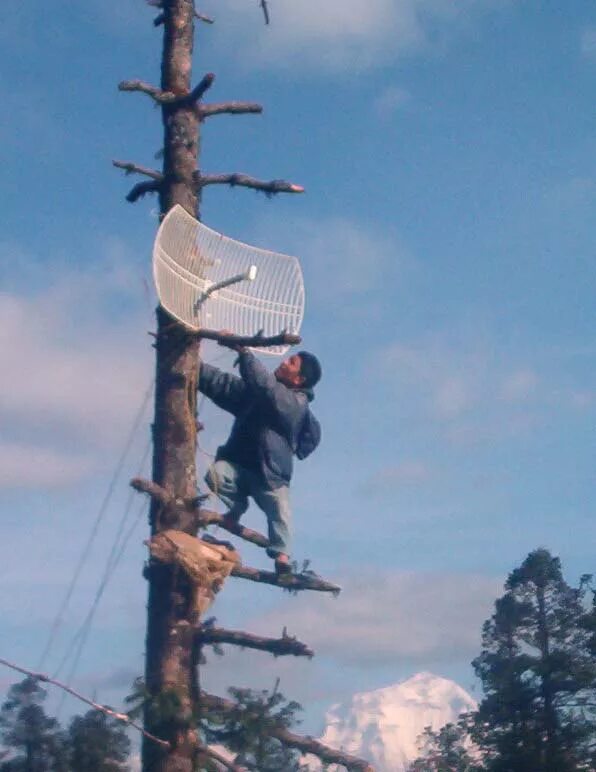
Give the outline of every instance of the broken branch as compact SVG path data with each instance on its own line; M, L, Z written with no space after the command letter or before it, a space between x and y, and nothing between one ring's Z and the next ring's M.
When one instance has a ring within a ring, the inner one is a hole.
M285 630L281 638L275 639L258 636L241 631L228 630L207 625L203 625L197 633L196 641L199 645L208 644L229 644L257 650L270 652L276 656L287 655L313 657L315 652L305 644L294 637L288 636Z
M118 90L125 92L139 92L144 93L151 97L157 104L170 104L178 98L173 92L164 91L157 87L139 80L121 81L118 86Z
M164 507L174 506L176 502L175 498L167 491L156 483L142 478L133 478L130 482L131 487L136 491L148 494L152 498L159 502Z
M186 104L191 104L199 101L210 87L211 87L215 79L215 74L210 72L206 74L192 91L186 96L177 101Z
M260 0L260 5L262 9L264 17L265 22L266 26L270 24L270 19L267 0Z
M228 524L225 519L224 515L209 510L199 509L197 512L197 523L198 527L205 527L209 525L217 525L230 533L256 545L265 548L269 547L269 541L265 536L258 532L238 524Z
M160 191L162 182L155 181L139 183L133 187L126 197L126 200L131 203L134 203L144 196L150 193L157 193Z
M214 115L225 114L259 114L263 112L263 106L257 103L234 101L229 101L231 102L203 104L197 106L198 119L203 120Z
M284 745L316 756L326 764L338 764L344 767L350 772L376 772L371 764L365 760L339 750L330 747L311 737L298 735L282 727L273 725L268 728L268 734L278 740ZM200 698L202 705L225 714L234 713L237 709L236 704L230 700L201 691Z
M193 513L196 527L201 528L210 525L216 525L244 540L265 548L269 546L268 538L258 532L239 524L231 525L226 522L224 516L214 511L202 509L197 505L197 500L200 504L200 498L187 501L176 499L163 488L154 482L139 478L133 478L129 483L136 491L145 493L155 500L171 515L177 510L185 510Z
M195 172L195 181L198 192L204 187L210 185L218 185L225 184L233 187L238 186L250 188L272 195L283 192L288 193L300 193L304 192L304 187L282 180L262 181L244 174L237 173L216 175L212 174L203 175L199 172Z
M212 18L206 15L195 10L194 13L194 17L200 21L201 21L208 24L214 24L215 20Z
M232 576L246 579L250 581L269 584L294 591L309 590L324 592L329 592L337 596L341 591L340 587L317 576L311 573L291 574L281 574L245 566L235 566L231 573Z
M163 174L157 170L145 167L129 162L113 160L113 166L124 170L128 174L136 173L147 176L157 181L162 182L163 180Z

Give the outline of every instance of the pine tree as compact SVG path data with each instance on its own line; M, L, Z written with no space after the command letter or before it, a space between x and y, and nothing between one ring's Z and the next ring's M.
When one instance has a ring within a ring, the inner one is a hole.
M571 587L563 578L560 561L543 548L530 553L522 565L510 574L505 587L506 592L496 603L495 612L483 629L482 652L473 664L482 682L485 697L480 704L474 731L474 738L484 752L486 767L491 772L575 772L592 769L593 744L596 737L596 661L590 648L591 638L587 623L589 617L585 607L586 583L582 582L578 588Z
M66 739L56 719L47 716L42 705L47 694L37 680L32 678L27 678L10 688L7 697L0 710L0 736L6 755L0 766L0 772L67 772L67 758Z
M482 767L478 765L470 752L469 731L468 720L465 716L457 724L449 723L436 732L427 726L419 740L421 755L408 767L408 772L481 772Z
M80 772L123 772L128 769L126 764L130 751L130 742L122 723L96 710L91 710L82 716L75 716L71 721L68 732L69 757L70 767L73 771Z
M234 701L234 709L219 716L216 711L211 711L203 720L203 728L209 742L221 743L236 755L235 762L247 769L257 772L299 772L302 768L299 753L286 747L270 734L271 727L288 729L298 723L297 714L302 708L297 702L286 700L276 687L273 691L232 688L229 691Z

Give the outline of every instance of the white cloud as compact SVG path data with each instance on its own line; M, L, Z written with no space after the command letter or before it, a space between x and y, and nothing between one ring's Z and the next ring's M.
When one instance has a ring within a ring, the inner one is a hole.
M13 267L9 275L14 288L0 294L0 346L3 352L3 376L0 380L0 416L4 429L4 442L0 447L0 486L16 485L64 485L88 474L106 450L120 448L151 382L151 351L142 312L143 289L138 279L126 267L126 255L117 241L107 241L102 260L84 272L55 264L41 265L34 256L24 261L17 278ZM1 249L0 260L8 269L13 250Z
M271 26L265 27L257 9L241 0L225 0L225 13L219 13L222 28L235 37L236 50L241 50L244 62L249 56L259 64L311 65L337 71L356 71L380 66L405 54L431 47L464 29L480 14L508 4L506 0L461 0L457 3L447 0L333 0L322 3L317 0L280 0L270 4Z
M556 376L552 375L550 384L545 384L530 362L520 362L520 357L503 353L492 336L469 330L458 333L429 335L405 342L396 342L379 349L372 357L372 363L383 375L386 388L394 393L396 406L404 406L408 418L418 413L427 423L430 419L451 442L469 444L515 437L526 433L547 418L547 406ZM558 402L561 407L565 401L559 398Z
M538 384L538 378L535 372L529 369L521 369L506 376L503 380L501 386L501 395L504 400L508 402L517 402L527 400L535 391Z
M409 101L410 96L406 90L396 85L391 85L384 89L374 100L373 107L378 116L382 118L386 118L392 115Z
M367 324L381 308L379 293L389 288L393 293L404 285L406 277L418 265L394 232L383 232L369 224L364 224L345 217L323 217L319 219L294 218L290 221L285 220L281 229L279 220L265 219L259 227L256 240L266 242L261 232L266 233L267 243L276 244L278 249L300 256L308 292L308 309L313 305L335 313L365 316Z
M596 27L591 26L582 30L580 37L580 50L582 55L588 58L592 58L596 57Z
M27 422L55 424L73 431L80 436L89 435L101 440L111 440L121 432L122 422L130 419L148 385L149 371L146 358L139 350L143 341L138 336L136 343L125 323L112 325L108 317L95 323L77 327L77 305L91 303L82 285L67 298L51 291L47 296L29 298L6 294L0 295L0 342L3 352L5 371L0 384L0 415Z
M470 659L479 652L482 623L490 616L492 605L500 590L500 583L494 579L474 575L403 573L381 573L347 577L341 595L335 600L325 597L298 598L290 609L277 609L255 623L260 634L286 623L289 632L312 646L317 654L353 666L367 667L400 662L401 666L421 667L428 663Z
M0 443L0 488L26 488L39 487L48 488L65 486L77 481L90 473L94 465L93 461L89 458L62 452L58 450L17 443Z
M418 460L407 460L400 463L380 469L363 487L363 492L368 493L381 493L389 490L393 490L397 484L402 485L418 485L428 482L434 474L428 464Z

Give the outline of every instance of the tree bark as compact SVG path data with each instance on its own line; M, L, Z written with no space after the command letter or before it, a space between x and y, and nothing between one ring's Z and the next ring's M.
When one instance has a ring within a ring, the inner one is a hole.
M193 653L192 588L183 573L170 566L151 564L146 573L149 583L145 682L151 700L173 692L180 705L179 714L187 721L177 723L170 731L171 748L164 750L145 740L142 751L143 772L192 772L197 743L192 718L198 693L196 683L196 664ZM153 428L153 480L176 498L186 500L196 495L196 399L198 340L190 336L162 310L157 309L157 322L155 412ZM161 215L165 215L174 204L181 204L192 216L198 216L198 203L193 177L198 164L199 138L199 121L192 104L162 104L164 132L163 180L159 190ZM161 89L181 97L190 94L194 11L193 0L163 0L164 26ZM160 504L152 499L150 514L151 536L171 527L195 535L197 521L182 507L176 511L178 522L164 524ZM163 720L149 704L145 712L145 727L149 731L163 737Z

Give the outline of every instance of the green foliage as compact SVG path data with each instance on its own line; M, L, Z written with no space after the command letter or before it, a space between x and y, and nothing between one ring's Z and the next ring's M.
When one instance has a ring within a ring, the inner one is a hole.
M430 727L426 727L419 741L421 756L410 765L407 772L479 772L483 768L478 766L470 752L470 744L468 718L464 717L456 724L450 723L446 725L437 732L433 732Z
M100 712L92 710L82 716L76 716L71 720L68 731L63 731L57 720L46 715L42 705L47 695L37 679L28 678L12 686L0 710L0 739L3 747L0 753L0 772L125 772L128 768L126 764L130 749L130 743L122 724Z
M73 717L69 727L68 738L70 767L77 772L123 772L128 768L126 764L130 751L130 741L122 723L96 710L90 710L86 715Z
M473 662L477 674L481 679L485 696L479 707L474 734L475 739L485 752L485 763L490 772L571 772L593 769L594 743L596 739L596 665L590 628L592 611L586 609L585 599L588 587L586 576L578 588L571 587L563 578L560 561L543 548L529 554L521 566L511 573L505 586L506 592L496 603L494 616L484 624L481 655Z
M560 561L543 548L530 553L521 565L509 574L503 595L495 603L495 612L483 626L482 651L472 664L482 683L484 696L477 711L466 716L456 726L448 725L437 733L427 729L421 739L421 756L412 765L410 772L572 772L593 772L596 768L596 597L590 575L584 575L576 589L563 579Z
M42 705L47 694L36 679L27 678L21 682L12 686L0 710L0 738L4 748L5 758L0 764L0 772L67 772L67 752L65 736L56 720L47 716Z
M185 732L197 723L198 717L191 708L185 707L181 695L174 689L164 690L157 694L152 694L147 688L142 678L137 678L134 683L133 692L124 700L129 707L128 714L132 719L139 719L145 722L146 729L162 739L173 742L178 734Z
M236 755L236 763L256 772L298 772L303 768L300 763L300 754L294 750L286 748L277 740L270 736L271 729L287 729L298 723L297 713L302 709L297 702L287 700L278 692L277 685L272 692L233 688L229 690L234 702L234 708L221 713L211 710L201 723L207 742L222 744Z

